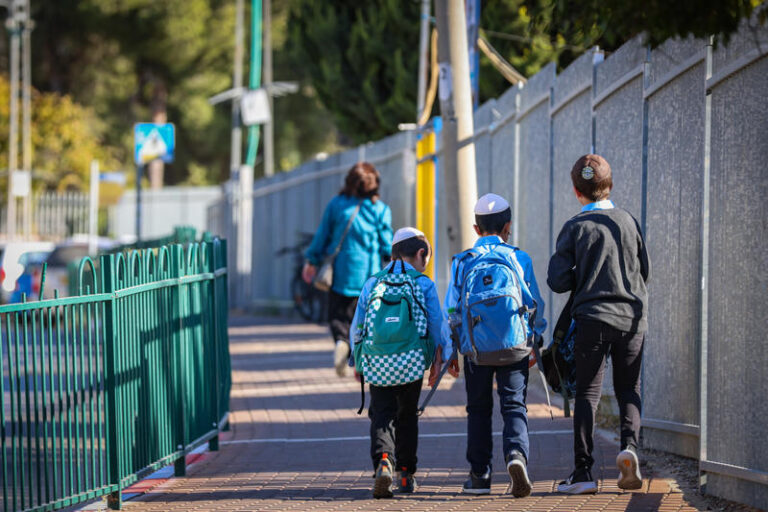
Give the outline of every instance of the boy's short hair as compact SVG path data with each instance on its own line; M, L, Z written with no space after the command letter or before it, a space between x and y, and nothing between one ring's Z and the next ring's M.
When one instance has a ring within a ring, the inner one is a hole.
M594 154L588 154L579 158L571 170L571 177L573 184L577 191L587 198L594 202L609 198L612 187L612 172L609 164L602 156Z
M400 259L407 257L415 257L419 251L424 248L426 256L431 256L431 247L426 237L424 236L414 236L394 244L391 251L393 260Z
M511 209L508 208L503 211L491 214L479 215L475 214L475 222L480 232L490 234L500 234L503 230L506 224L511 221Z

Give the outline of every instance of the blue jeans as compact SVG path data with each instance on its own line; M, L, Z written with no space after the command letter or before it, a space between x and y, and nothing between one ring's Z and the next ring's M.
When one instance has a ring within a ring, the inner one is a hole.
M465 367L464 371L467 396L468 430L467 449L467 457L473 473L481 475L491 468L493 440L492 436L493 388L494 373L496 378L500 407L504 425L503 432L503 451L506 461L513 449L519 451L528 460L529 448L528 425L526 403L526 395L529 371L527 358L513 364L504 366L485 366L475 365L465 356Z

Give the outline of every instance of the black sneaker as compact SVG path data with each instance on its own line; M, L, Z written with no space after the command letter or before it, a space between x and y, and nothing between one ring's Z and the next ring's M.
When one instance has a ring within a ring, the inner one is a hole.
M559 492L571 494L593 494L597 492L597 485L592 477L590 469L586 468L578 468L572 472L568 479L559 482L558 487Z
M470 471L469 478L465 483L463 487L463 493L468 494L479 495L490 494L491 490L491 474L489 469L484 474L479 476Z
M388 458L388 454L384 453L375 474L375 480L373 490L373 497L377 499L384 498L393 498L392 486L394 471L391 463Z
M413 493L417 488L417 484L413 475L414 474L409 473L405 467L403 467L400 472L400 476L398 479L398 493Z
M633 448L629 447L619 453L616 460L617 467L620 473L617 482L618 488L626 490L636 490L641 489L643 484L641 474L639 468L639 460Z
M525 457L519 452L515 450L508 456L507 468L511 481L511 491L514 497L521 498L531 495L532 486L527 471L527 466Z

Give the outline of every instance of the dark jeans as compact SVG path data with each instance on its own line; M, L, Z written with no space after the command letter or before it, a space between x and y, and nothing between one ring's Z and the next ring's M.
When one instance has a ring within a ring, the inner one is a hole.
M334 342L341 340L349 343L349 335L350 327L358 301L358 297L348 297L337 293L331 290L328 297L328 319L331 332Z
M417 464L418 424L417 408L422 386L422 379L407 384L395 386L380 386L370 385L370 404L368 414L371 421L370 432L371 442L370 451L374 469L376 469L383 453L388 453L389 458L398 470L404 468L411 473L415 473Z
M640 376L644 338L644 333L625 332L618 330L603 322L577 319L575 335L576 391L574 417L574 447L576 467L591 467L593 463L593 434L595 415L600 397L606 359L610 353L613 367L613 384L620 411L621 446L622 450L628 447L637 448L640 425L641 402L640 393Z
M467 396L468 430L467 449L467 459L471 465L472 472L480 476L491 468L493 442L492 437L493 387L494 374L496 379L500 408L504 424L503 433L503 452L506 459L514 449L521 452L527 461L529 453L528 425L526 403L526 395L529 371L527 358L513 364L504 366L482 366L473 364L468 357L464 358L465 367L464 371Z

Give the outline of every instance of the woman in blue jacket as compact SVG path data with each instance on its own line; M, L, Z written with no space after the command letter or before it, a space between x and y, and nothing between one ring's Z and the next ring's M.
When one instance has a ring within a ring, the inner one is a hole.
M391 209L379 199L380 174L371 163L361 162L353 166L346 176L344 186L340 192L326 207L319 227L305 255L306 261L303 271L303 278L309 283L314 279L319 265L341 245L339 253L334 262L333 282L329 294L329 321L331 333L335 342L334 365L338 376L344 376L349 354L349 331L359 295L367 278L381 269L383 260L389 259L392 240ZM355 216L345 237L344 233L352 215Z

